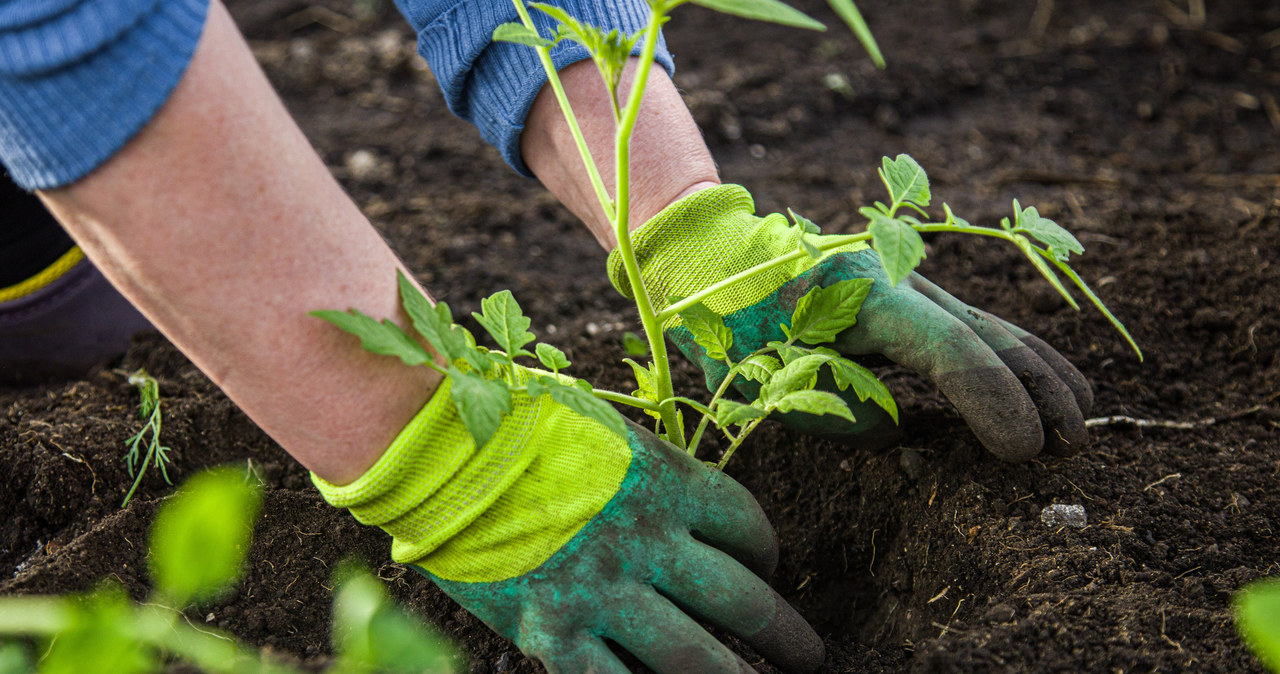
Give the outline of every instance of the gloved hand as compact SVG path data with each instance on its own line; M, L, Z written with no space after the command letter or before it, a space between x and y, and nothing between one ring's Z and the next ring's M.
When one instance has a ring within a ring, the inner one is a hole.
M735 336L730 356L737 361L774 340L786 340L778 325L789 322L795 303L811 289L854 278L874 279L855 323L828 346L850 357L879 354L930 378L956 407L984 446L1001 459L1020 462L1037 454L1044 447L1056 454L1078 451L1089 443L1083 419L1092 406L1093 394L1085 378L1063 356L1035 336L999 318L965 304L914 272L896 287L890 285L875 251L861 243L829 250L819 262L806 256L730 287L703 302L722 317ZM738 272L797 249L800 231L779 214L755 217L752 196L741 186L724 185L699 191L671 205L631 234L637 258L655 308L666 307L668 297L686 297ZM791 412L782 419L798 429L826 436L855 437L865 443L883 447L897 436L892 420L878 407L828 383L826 388L844 397L857 420L852 424L836 417ZM676 317L663 326L669 339L706 374L708 387L715 391L727 371L724 364L709 358ZM615 250L608 259L609 276L622 295L632 295L620 255ZM733 384L749 400L758 395L759 383L743 381Z
M806 622L760 578L771 573L777 561L777 541L762 510L743 487L632 424L626 440L549 398L513 393L513 409L488 444L478 449L458 417L447 380L368 473L349 485L337 486L312 478L330 504L348 508L363 523L380 526L393 536L392 557L429 577L459 603L553 672L627 672L603 640L609 639L658 672L737 672L754 670L701 628L694 619L703 619L743 639L762 655L788 671L812 671L823 662L823 644ZM513 365L505 374L517 385L538 372Z

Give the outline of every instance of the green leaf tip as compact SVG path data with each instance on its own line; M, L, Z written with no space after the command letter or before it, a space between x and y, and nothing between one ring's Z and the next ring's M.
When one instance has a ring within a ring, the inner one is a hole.
M824 288L815 286L798 301L792 315L790 328L786 332L789 339L811 344L818 344L833 341L838 334L856 323L857 316L873 282L869 279L848 279Z
M880 213L872 212L868 230L872 235L872 244L880 258L891 285L896 286L912 272L926 256L923 240L918 232L906 222Z
M473 312L472 315L493 338L500 349L512 358L524 356L533 358L534 354L522 348L537 338L528 330L532 320L523 315L521 308L510 291L504 289L481 301L482 313Z
M917 161L908 155L900 154L892 160L887 157L882 158L882 166L879 173L889 192L894 204L908 203L921 207L927 207L932 199L927 174Z
M690 0L693 4L724 13L755 20L819 31L826 31L825 25L802 12L778 0Z
M555 372L559 372L559 370L569 367L571 363L563 351L554 346L544 343L538 343L535 348L536 353L539 360L543 366Z
M702 304L698 303L680 312L683 326L693 335L695 342L704 349L709 357L721 361L728 361L728 353L733 344L733 334L725 325L722 317Z
M478 374L464 371L452 365L448 369L453 401L463 424L474 440L477 448L484 446L496 432L501 423L501 417L512 410L511 396L506 382L501 380L489 380Z
M843 20L866 50L877 68L886 69L886 62L880 48L862 14L852 0L828 0L828 4L837 15Z
M541 48L548 48L554 45L552 41L542 37L535 31L519 23L512 22L499 25L492 34L492 41L497 42L508 42Z

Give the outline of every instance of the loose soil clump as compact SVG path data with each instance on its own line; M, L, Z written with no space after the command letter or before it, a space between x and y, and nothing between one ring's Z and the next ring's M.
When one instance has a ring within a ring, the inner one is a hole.
M971 221L991 224L1007 213L1013 197L1070 227L1089 250L1076 267L1133 332L1148 358L1140 364L1099 314L1071 312L1013 249L958 236L933 237L922 273L968 302L1016 322L1057 347L1092 380L1098 398L1092 414L1180 422L1161 426L1101 423L1078 454L1009 466L987 456L950 405L929 385L899 367L881 369L903 409L901 446L881 452L810 438L767 424L738 452L728 471L755 493L779 532L784 554L773 584L824 635L829 672L1261 671L1233 631L1230 595L1249 580L1280 573L1276 522L1280 521L1280 268L1273 260L1280 247L1280 52L1275 39L1280 9L1263 0L1214 2L1202 25L1169 2L936 2L862 1L891 66L878 72L841 30L816 35L682 8L667 34L680 69L676 77L728 180L753 189L761 212L793 206L832 233L861 227L856 209L881 193L874 171L881 155L908 152L931 173L935 195ZM175 482L208 465L238 462L269 485L245 580L234 594L188 616L317 669L329 661L330 576L338 561L353 555L377 571L397 597L462 644L474 673L542 671L416 574L388 560L388 537L323 504L304 472L159 335L137 337L129 353L78 381L0 392L0 594L66 593L112 578L139 599L145 594L147 529L170 486L150 475L125 510L118 507L131 482L121 461L124 441L137 430L136 393L123 374L143 365L159 379ZM389 2L231 2L233 12L286 104L339 179L415 274L463 317L496 289L512 288L540 337L565 349L580 375L617 390L631 390L620 337L639 325L604 275L605 251L536 184L511 173L471 129L449 115L430 74L415 54L413 36ZM1055 504L1084 507L1085 527L1042 522L1042 510ZM676 386L700 391L699 373L680 363ZM798 4L836 26L822 2Z

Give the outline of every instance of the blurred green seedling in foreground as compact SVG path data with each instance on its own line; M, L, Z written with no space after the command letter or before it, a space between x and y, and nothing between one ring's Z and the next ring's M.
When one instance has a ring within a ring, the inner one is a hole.
M261 487L241 471L223 467L196 474L162 504L153 526L149 559L154 589L144 602L134 602L119 584L106 582L88 594L65 596L25 596L0 598L0 670L0 674L37 671L47 674L130 674L159 671L172 662L184 662L206 672L297 674L300 670L267 657L236 641L234 637L205 625L196 626L183 614L183 608L208 604L240 581L262 499ZM369 574L345 567L336 594L334 618L336 672L455 672L456 652L418 621L394 608L381 584ZM25 644L35 641L36 649L29 651Z
M1271 578L1254 582L1244 587L1232 600L1237 627L1243 639L1257 657L1270 671L1280 674L1280 578Z

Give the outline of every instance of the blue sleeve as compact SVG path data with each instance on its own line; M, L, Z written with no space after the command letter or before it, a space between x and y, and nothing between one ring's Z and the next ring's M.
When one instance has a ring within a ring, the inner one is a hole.
M399 8L417 32L419 52L425 57L442 89L451 112L476 126L486 141L496 147L508 163L521 175L532 176L519 154L519 139L528 111L546 79L536 52L527 46L491 42L491 35L499 24L520 20L511 0L395 0ZM567 10L571 15L590 24L631 33L645 27L651 14L646 0L557 0L553 3ZM552 58L557 70L590 56L584 47L566 41L552 49ZM670 73L675 69L670 55L661 37L654 60ZM555 23L539 11L530 12L542 35L552 35Z
M15 181L26 189L44 189L66 185L86 175L113 155L149 121L179 81L193 54L203 28L210 0L0 0L0 158Z

